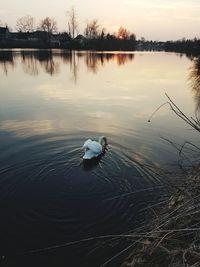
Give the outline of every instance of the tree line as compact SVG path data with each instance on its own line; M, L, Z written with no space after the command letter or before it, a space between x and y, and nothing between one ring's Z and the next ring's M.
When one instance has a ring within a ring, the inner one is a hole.
M87 20L84 28L82 34L80 34L78 17L74 7L66 12L67 17L66 24L66 30L60 33L55 18L49 17L45 17L36 24L35 18L30 15L23 16L17 19L15 29L17 30L17 34L11 31L10 35L7 39L3 38L0 31L0 47L15 47L46 48L66 48L70 50L76 49L95 50L151 50L160 50L184 53L190 57L196 56L200 55L200 39L188 40L184 38L182 40L161 42L157 41L149 41L142 38L140 40L136 40L136 34L128 31L125 27L121 26L115 33L110 33L99 23L98 19ZM2 24L0 20L0 27Z
M169 51L181 53L185 53L188 57L195 57L200 55L200 39L195 38L191 40L183 38L182 40L173 41L169 41L165 42L164 47L165 51Z
M19 38L21 33L21 39L31 37L33 43L33 37L40 39L40 44L43 44L44 47L51 47L53 44L57 46L59 45L55 43L56 39L62 46L66 46L70 49L81 49L112 50L114 49L119 50L135 50L136 44L136 37L134 33L130 33L126 28L121 26L115 33L110 33L103 27L102 27L97 19L88 20L86 24L82 34L79 33L79 24L77 15L76 11L73 6L69 11L66 12L68 19L66 23L66 29L63 33L58 31L57 21L51 17L46 17L43 19L36 25L35 18L30 15L28 15L18 18L16 22L16 29L18 33L17 38ZM34 35L35 31L39 34Z

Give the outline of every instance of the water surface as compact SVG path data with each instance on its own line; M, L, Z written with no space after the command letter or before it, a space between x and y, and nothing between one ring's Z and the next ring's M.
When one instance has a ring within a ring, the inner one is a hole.
M149 124L147 120L156 108L167 100L165 94L166 92L186 114L193 115L199 104L199 76L198 62L174 53L140 53L100 53L80 52L27 50L23 51L17 50L9 51L1 50L0 55L0 178L1 237L0 241L1 255L7 255L8 262L17 264L37 260L46 265L49 259L54 267L60 259L60 265L79 266L100 266L127 245L115 240L115 246L100 242L90 243L69 246L49 252L42 252L26 256L14 255L95 236L124 233L141 226L144 222L147 206L162 200L166 176L160 175L161 169L170 171L178 168L179 152L164 139L169 139L176 143L183 144L186 139L198 143L198 135L186 124L175 116L168 106L163 106ZM107 136L109 145L108 150L102 157L84 166L81 159L83 152L81 148L87 138L97 139L102 135Z

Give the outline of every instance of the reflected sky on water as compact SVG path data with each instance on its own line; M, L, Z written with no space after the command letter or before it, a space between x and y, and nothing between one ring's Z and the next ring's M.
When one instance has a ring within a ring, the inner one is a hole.
M11 51L1 50L0 55L0 186L2 220L0 225L3 230L0 246L5 255L9 250L13 253L44 247L93 236L126 232L144 223L144 210L150 204L154 204L164 196L165 178L160 173L162 169L167 170L178 169L179 153L166 139L182 145L187 139L198 145L199 135L176 116L167 105L163 106L148 124L149 116L166 100L166 92L184 112L190 116L199 111L199 60L172 53L150 53L140 52L130 53L72 52L57 50L50 51L32 50L15 50ZM109 145L105 155L87 165L83 165L81 159L83 152L81 148L87 138L97 139L102 135L107 136ZM88 262L85 266L95 266L94 262L103 263L113 252L107 256L106 249L101 254L92 254L90 264L86 253L80 257L80 263ZM74 260L69 257L71 252L65 250L62 256L66 254L72 267Z

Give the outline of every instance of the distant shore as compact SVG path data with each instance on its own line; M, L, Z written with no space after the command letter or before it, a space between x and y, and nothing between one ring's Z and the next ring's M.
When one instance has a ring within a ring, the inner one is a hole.
M183 39L175 41L148 41L143 38L136 40L135 34L128 34L122 38L113 34L106 34L102 33L97 35L94 37L90 36L90 37L79 34L73 38L67 32L59 33L51 33L44 31L38 30L31 32L10 32L7 27L0 27L0 48L5 48L10 49L14 48L45 49L55 49L78 50L106 51L157 51L176 52L180 53L185 54L190 57L196 57L200 55L200 39L195 38L193 39Z

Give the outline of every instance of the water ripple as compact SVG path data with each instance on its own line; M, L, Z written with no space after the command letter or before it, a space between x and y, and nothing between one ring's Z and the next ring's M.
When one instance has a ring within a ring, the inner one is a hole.
M42 244L65 241L76 237L80 237L83 233L90 234L92 229L97 232L105 233L109 233L113 231L113 225L115 225L115 231L125 225L133 225L133 222L140 218L134 215L146 205L150 198L153 202L152 194L153 190L145 190L145 188L155 187L160 182L153 171L148 167L146 160L127 147L120 145L110 137L109 142L108 151L97 160L92 161L88 166L84 165L82 159L83 152L81 148L84 141L82 137L70 136L44 136L34 139L27 139L21 147L21 143L15 144L15 149L4 154L1 158L2 164L0 170L0 194L1 202L5 204L10 209L2 207L3 218L1 222L2 227L6 227L15 238L17 242L21 243L19 233L22 231L23 225L27 225L24 229L25 233L23 237L31 248L34 242L37 247L37 234L34 238L34 233L41 232L40 243ZM55 236L50 239L46 237L53 231ZM30 243L30 234L33 241L32 245ZM12 226L13 222L16 226L15 231ZM144 187L144 191L140 190ZM46 229L45 232L41 229Z

